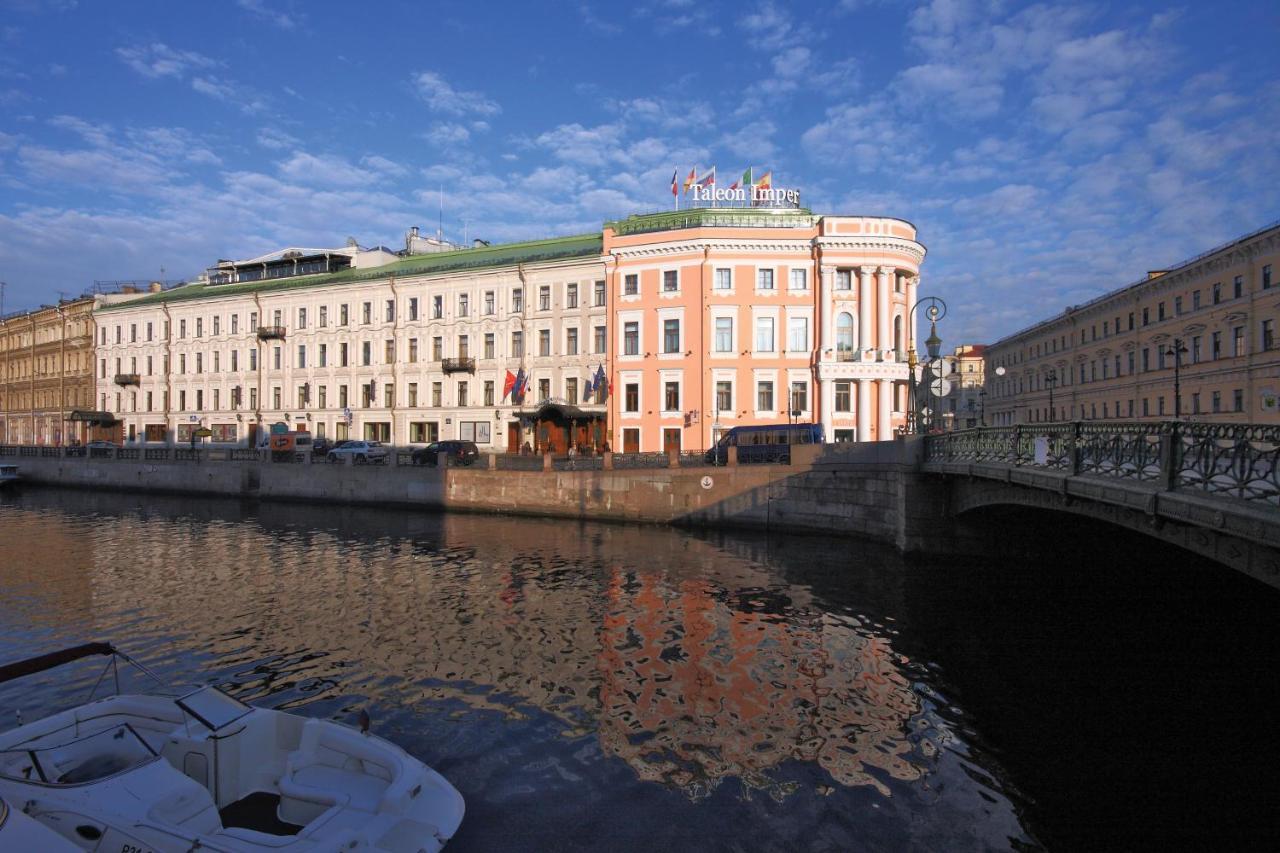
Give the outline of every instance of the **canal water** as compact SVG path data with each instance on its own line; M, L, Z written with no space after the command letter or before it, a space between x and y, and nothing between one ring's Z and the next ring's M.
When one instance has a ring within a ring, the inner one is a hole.
M1278 743L1274 699L1280 594L1184 554L1042 516L992 516L993 555L985 560L906 561L885 547L839 539L683 532L661 528L327 507L272 505L29 489L0 498L0 662L91 640L110 640L173 682L214 681L249 702L347 722L367 708L375 730L441 771L467 798L467 818L449 850L838 850L1133 849L1168 845L1260 850L1276 839ZM100 668L86 668L0 687L0 725L85 699Z

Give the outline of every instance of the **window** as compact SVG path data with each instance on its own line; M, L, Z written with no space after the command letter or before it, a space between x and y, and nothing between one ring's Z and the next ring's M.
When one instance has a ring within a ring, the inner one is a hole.
M1221 413L1221 392L1216 390L1212 392L1211 399L1211 411L1214 413ZM1163 414L1163 407L1161 407L1160 413Z
M514 313L519 313L523 312L523 290L520 288L515 288L512 292L512 304L511 311Z
M604 307L606 298L606 282L602 280L594 282L594 305L597 307Z
M733 400L733 385L731 380L717 380L715 384L715 390L716 412L732 412L734 407Z
M387 339L384 343L384 363L389 364L393 364L395 361L395 343L394 339Z
M631 413L639 413L639 387L638 383L629 383L624 386L624 411Z
M153 323L149 322L146 325L146 341L149 342L153 340ZM233 315L233 322L235 318L235 315Z
M665 383L664 406L663 411L668 412L680 411L680 386L678 382L670 381Z
M1149 308L1142 308L1142 324L1145 328L1145 326L1149 325Z
M367 301L362 304L362 322L365 324L372 324L372 302Z
M1214 360L1221 358L1221 344L1222 332L1213 332L1211 340L1211 359Z
M258 353L256 349L251 349L249 352L249 371L256 371L258 366Z
M1163 321L1166 315L1165 306L1165 301L1158 302L1157 309L1158 321Z
M1142 369L1145 373L1150 370L1150 352L1149 348L1144 348L1142 351ZM1083 378L1083 366L1082 368L1082 380Z
M758 317L756 323L756 351L761 352L774 352L774 317Z
M469 335L460 335L458 339L458 348L457 355L461 358L465 359L469 357Z
M196 318L195 325L195 337L199 338L203 336L203 318Z
M494 315L495 311L495 291L486 291L484 295L483 311L486 316Z
M415 321L419 319L419 301L417 297L411 297L409 300L409 321Z
M802 412L808 410L808 384L804 381L792 381L790 391L790 407L792 412Z
M304 306L297 309L297 325L299 329L305 329L307 325L307 310ZM214 334L217 334L217 325L215 317L214 330Z
M495 402L495 384L493 380L485 380L483 388L483 406L493 406Z
M1245 354L1244 347L1244 332L1245 330L1243 326L1239 326L1233 328L1233 357L1241 356Z
M440 336L434 336L432 339L432 361L440 362L443 358L443 338Z
M662 272L663 292L674 292L678 291L678 271L672 270L667 270Z
M1175 316L1179 316L1183 313L1182 306L1182 296L1176 296L1174 302L1174 308Z
M410 338L408 344L408 361L411 363L416 363L418 359L419 346L417 338Z
M543 311L548 311L551 307L551 289L549 285L542 285L539 289L539 303L538 310Z
M523 333L520 331L513 331L511 335L511 349L510 356L516 358L523 357L524 353L523 340Z
M339 326L347 326L349 323L349 306L345 304L340 305L339 318Z
M638 295L638 274L628 274L624 276L624 295L631 296Z
M1260 336L1261 349L1265 351L1273 349L1275 345L1274 338L1274 319L1261 320Z
M756 407L757 411L766 412L770 412L774 411L774 385L773 381L763 380L757 382L757 396Z
M460 317L465 317L469 316L469 295L464 293L459 295L458 306L458 313Z
M1269 289L1272 285L1272 264L1267 264L1262 267L1262 280L1261 285L1262 289Z
M318 400L318 408L323 409L327 407L327 386L321 384L318 388L317 400Z
M407 405L411 408L416 407L418 403L418 383L410 382L408 383L407 398Z
M485 333L484 340L484 358L489 359L495 358L495 334L491 332Z
M318 359L318 366L322 368L327 366L327 344L319 344ZM233 351L232 356L233 371L234 370L235 358L235 354Z
M835 396L834 409L838 412L851 412L851 381L835 381Z
M607 344L606 331L606 327L602 325L594 326L593 339L593 352L600 354L605 352Z
M546 402L550 397L550 379L544 379L538 379L538 402Z
M349 391L347 385L343 384L338 386L338 406L344 409L348 407L349 403ZM251 388L251 394L254 392Z
M1192 310L1198 310L1201 306L1201 293L1198 289L1192 292Z
M460 407L464 407L468 405L468 381L459 381L457 388L457 405Z
M575 283L570 283L566 285L566 309L574 309L578 308L578 285Z
M1129 312L1128 317L1128 330L1130 331L1134 330L1135 326L1135 316L1133 312Z
M297 346L297 361L295 366L300 369L306 367L306 346L301 344ZM199 373L199 363L197 363L197 368Z
M757 272L757 290L774 290L774 269L759 269Z
M443 319L443 295L436 294L432 298L432 308L431 319Z
M361 345L361 364L365 366L371 365L372 361L371 350L371 341L364 341Z
M624 355L638 355L639 325L638 321L629 321L624 324Z
M1243 293L1243 275L1236 275L1233 280L1233 294L1234 298L1241 298Z
M543 329L538 331L539 343L539 356L549 356L551 353L551 333L549 329Z
M732 288L732 273L731 269L725 268L717 268L714 272L714 289L719 290L728 290Z
M345 342L339 343L339 366L344 367L348 366L349 362L349 345ZM251 351L251 363L253 353Z
M790 317L788 321L788 350L792 352L805 352L809 351L808 334L808 319L803 317Z
M663 321L663 353L678 353L680 350L680 321L677 319L667 319Z
M179 324L179 339L186 339L187 327L186 319L180 319ZM117 338L116 342L120 344L120 327L116 327Z
M717 317L715 320L715 351L725 353L732 352L733 344L733 319L728 317Z
M1127 358L1127 368L1130 375L1134 374L1135 370L1135 351L1129 351Z
M431 405L434 407L438 407L442 406L442 382L437 381L432 383L431 400Z
M836 270L835 285L836 291L848 291L852 290L852 271L847 269Z
M807 278L807 270L803 269L791 269L789 272L789 289L795 291L802 291L807 290L808 285Z
M566 330L566 349L565 354L572 356L578 354L578 329L575 327Z
M1243 389L1233 389L1233 411L1238 413L1243 412L1244 406L1244 394Z
M1191 394L1192 410L1192 414L1199 414L1201 409L1201 397L1200 393L1196 392Z
M1214 305L1218 304L1222 301L1221 282L1212 284L1212 301Z

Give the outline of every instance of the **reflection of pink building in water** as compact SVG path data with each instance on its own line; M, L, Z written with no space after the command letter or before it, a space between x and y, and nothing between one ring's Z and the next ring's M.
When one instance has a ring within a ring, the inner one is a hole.
M829 440L887 440L905 420L908 374L905 355L913 343L908 314L916 299L920 265L926 253L910 223L892 218L814 215L802 209L698 209L632 217L605 225L603 247L610 300L610 424L616 450L701 449L711 445L714 433L740 425L819 421Z

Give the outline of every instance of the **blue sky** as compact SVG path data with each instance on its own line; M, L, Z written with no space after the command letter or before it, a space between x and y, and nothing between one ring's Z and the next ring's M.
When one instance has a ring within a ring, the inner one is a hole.
M817 212L889 215L912 220L929 250L920 290L949 302L944 344L988 341L1280 218L1280 11L1270 2L1180 5L874 0L695 2L448 4L211 0L205 3L0 0L0 271L7 312L83 292L99 279L186 278L221 258L244 258L285 245L400 244L410 224L434 231L443 186L446 236L509 240L592 231L608 218L668 207L671 170L715 166L723 179L752 166L799 190Z

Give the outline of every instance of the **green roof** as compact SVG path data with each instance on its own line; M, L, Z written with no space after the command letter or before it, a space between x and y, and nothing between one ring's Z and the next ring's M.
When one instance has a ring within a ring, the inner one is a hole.
M312 275L229 284L193 283L158 293L101 307L100 312L140 306L246 294L313 288L329 285L383 279L393 276L425 275L601 255L603 239L601 234L582 235L458 250L411 256L376 268L364 269L349 268L336 273Z
M706 227L801 228L812 227L817 219L808 208L785 209L745 208L697 208L631 215L625 219L605 223L618 236L659 231Z

